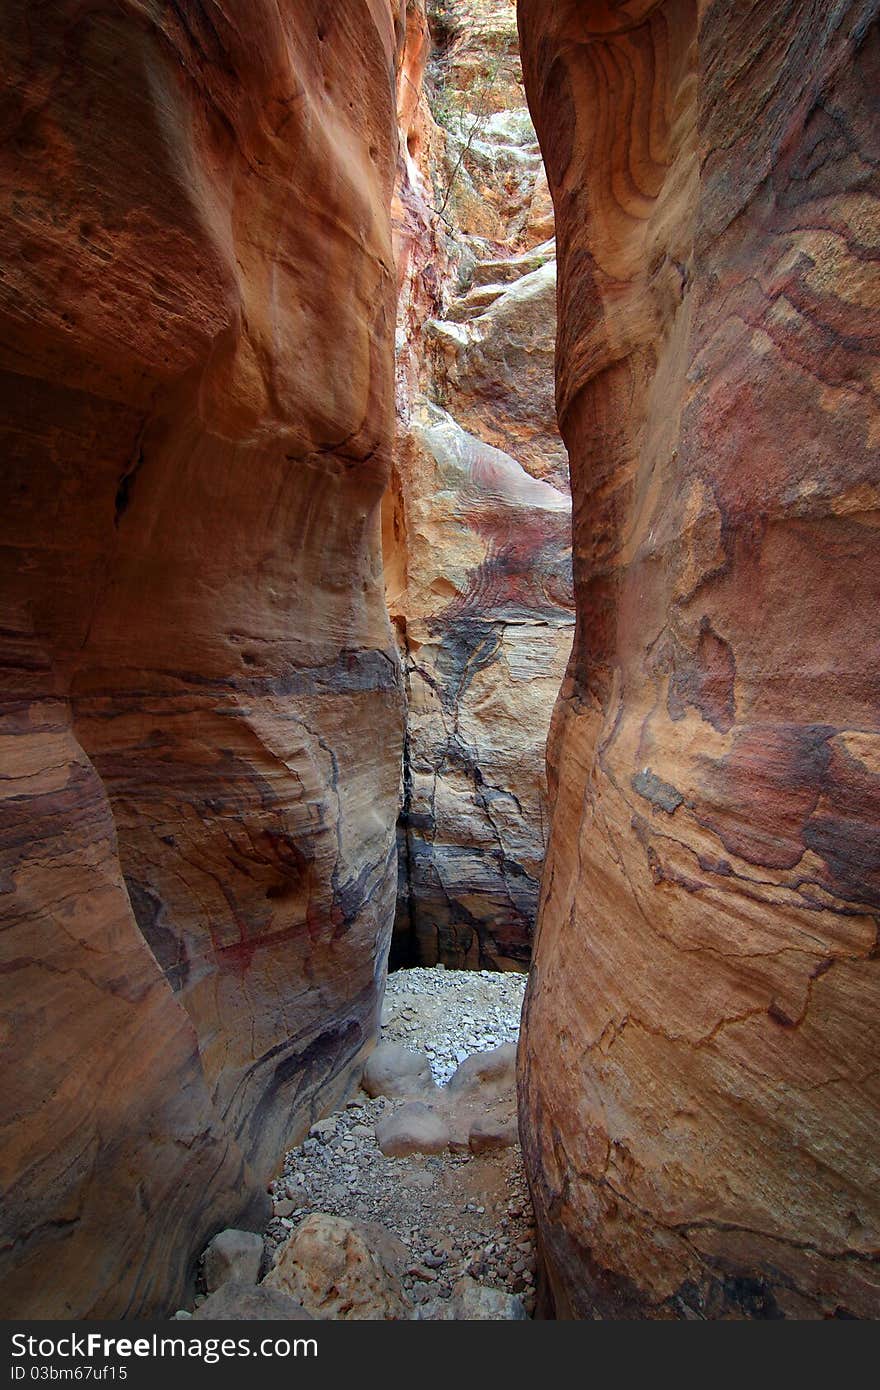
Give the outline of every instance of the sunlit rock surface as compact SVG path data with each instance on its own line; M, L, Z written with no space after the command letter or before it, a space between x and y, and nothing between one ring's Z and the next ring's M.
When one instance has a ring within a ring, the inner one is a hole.
M527 471L568 492L568 457L554 421L554 362L556 327L556 276L555 241L514 257L477 263L469 291L449 307L450 321L430 321L426 326L428 351L433 357L436 396L465 428L497 447L513 454Z

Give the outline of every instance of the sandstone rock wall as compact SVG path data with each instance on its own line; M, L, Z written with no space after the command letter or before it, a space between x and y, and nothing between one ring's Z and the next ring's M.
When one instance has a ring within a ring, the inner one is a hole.
M408 709L402 812L398 832L400 885L393 962L522 969L529 960L545 843L545 746L550 714L570 648L572 622L570 522L566 456L554 420L555 246L540 188L544 170L522 90L514 7L509 0L435 0L427 8L412 6L398 111L402 130L395 223L401 289L398 322L398 437L392 486L385 503L384 550L389 608L398 631L406 676Z
M550 742L555 802L520 1064L524 1145L552 1291L559 1315L877 1316L880 1311L878 1152L880 805L877 331L877 105L880 52L876 0L777 3L519 0L526 83L556 206L559 267L558 411L573 467L577 635Z
M346 1086L374 1032L395 900L394 836L402 727L402 679L384 608L378 510L387 476L393 425L394 280L389 215L396 156L393 67L404 36L404 13L384 0L254 0L245 8L64 0L39 10L15 0L0 15L5 92L0 153L0 421L2 425L2 876L4 1013L2 1313L51 1317L162 1312L181 1292L192 1256L217 1227L262 1219L260 1192L284 1147Z
M523 968L529 960L544 847L544 743L550 715L571 642L570 500L547 483L530 477L514 459L464 431L449 414L425 403L411 420L406 466L409 489L406 500L409 583L398 621L405 652L408 709L400 851L401 888L397 928L423 964L440 959L452 967Z

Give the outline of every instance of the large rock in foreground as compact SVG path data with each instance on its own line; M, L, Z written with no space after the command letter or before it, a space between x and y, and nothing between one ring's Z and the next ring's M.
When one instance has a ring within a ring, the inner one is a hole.
M312 1317L336 1320L394 1320L410 1317L411 1304L402 1282L402 1272L408 1253L405 1246L381 1225L350 1220L323 1213L311 1213L276 1252L274 1265L264 1281L265 1285L295 1298Z
M578 632L551 739L555 805L521 1054L522 1137L553 1296L559 1315L876 1316L880 1313L880 1080L880 964L876 941L880 894L880 594L877 375L877 124L880 51L875 0L839 5L736 3L584 4L519 0L526 80L556 205L559 275L558 410L572 466Z
M400 673L384 607L377 521L392 437L394 289L389 211L397 150L391 72L398 40L389 3L252 0L239 24L234 9L63 0L40 12L11 0L0 18L6 96L0 157L0 423L2 427L2 649L4 1013L8 1022L1 1121L4 1159L0 1303L6 1316L111 1316L160 1312L180 1297L192 1256L214 1230L264 1219L258 1193L284 1146L345 1088L373 1034L395 897L394 842L401 729Z

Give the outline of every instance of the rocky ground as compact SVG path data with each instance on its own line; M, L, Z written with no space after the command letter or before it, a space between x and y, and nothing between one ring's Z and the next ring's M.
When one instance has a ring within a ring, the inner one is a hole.
M395 1251L390 1260L401 1301L394 1311L376 1312L373 1292L359 1313L318 1303L318 1316L403 1316L421 1318L521 1317L533 1314L536 1261L531 1207L517 1144L475 1152L461 1136L439 1152L386 1156L377 1143L376 1126L414 1111L457 1115L465 1103L464 1135L473 1121L506 1105L512 1115L509 1059L517 1034L526 977L509 973L447 971L442 967L398 971L390 977L383 1014L382 1044L400 1044L423 1058L423 1087L400 1095L369 1095L363 1089L339 1112L317 1123L301 1146L285 1154L282 1174L272 1185L275 1213L265 1233L260 1270L272 1285L309 1302L300 1285L278 1278L278 1267L298 1238L314 1234L315 1212L353 1225L325 1223L318 1235L323 1242L369 1227L382 1245L386 1232ZM467 1083L467 1071L483 1064L470 1061L449 1087L458 1066L478 1053L509 1061L504 1079L494 1093L488 1083ZM349 1252L345 1262L345 1279L357 1261ZM364 1083L374 1090L378 1084L368 1070ZM434 1081L427 1075L425 1053L430 1061Z
M424 1048L430 1060L433 1076L439 1086L448 1082L456 1068L467 1056L517 1039L526 979L524 974L492 971L446 970L441 967L398 970L389 976L382 1017L382 1039Z

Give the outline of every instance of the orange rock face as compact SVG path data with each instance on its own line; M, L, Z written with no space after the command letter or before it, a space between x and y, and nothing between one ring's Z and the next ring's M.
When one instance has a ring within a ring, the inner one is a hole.
M393 431L394 284L389 213L396 153L393 69L404 18L384 0L253 0L241 22L220 8L60 2L34 19L17 0L0 17L6 95L0 156L0 415L5 440L2 486L2 744L5 1073L2 1106L3 1245L0 1302L4 1315L81 1316L162 1311L181 1291L192 1256L217 1227L260 1218L258 1193L286 1145L344 1088L373 1034L395 898L394 837L401 739L401 679L383 602L378 515Z
M876 113L880 63L876 0L818 8L800 0L775 5L519 0L526 83L556 207L559 273L558 411L572 466L578 635L550 738L555 803L520 1065L524 1144L553 1298L559 1315L877 1316L880 1310L878 1166L880 987L876 913L880 904L880 587L877 368L878 335Z

